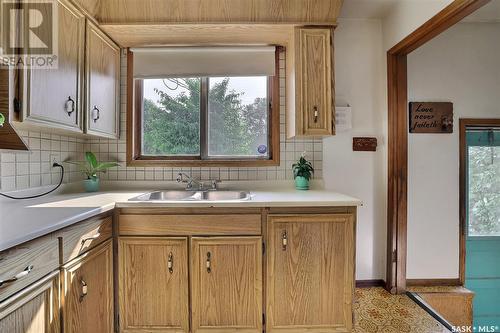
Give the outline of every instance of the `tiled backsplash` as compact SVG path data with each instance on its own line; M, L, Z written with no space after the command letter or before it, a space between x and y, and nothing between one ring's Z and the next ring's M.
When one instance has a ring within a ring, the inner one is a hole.
M52 167L52 160L62 161L70 159L73 160L79 160L83 159L84 139L69 136L65 136L36 132L26 132L20 131L21 135L30 148L29 152L2 151L0 154L0 187L2 191L8 191L12 190L43 186L58 183L60 179L60 169ZM78 172L77 167L73 165L65 164L65 170L64 183L71 182L83 179L83 176Z
M203 180L211 179L232 180L275 180L292 179L291 166L305 150L308 159L312 161L316 171L314 178L322 179L323 151L322 138L285 140L285 60L283 54L280 58L280 145L281 157L280 166L270 167L249 167L225 168L217 167L205 168L201 167L185 168L159 167L152 168L138 167L126 167L126 80L127 74L126 57L122 56L121 109L121 124L120 140L115 140L94 138L86 139L53 135L35 132L22 133L29 143L30 152L1 152L0 157L0 188L5 191L58 183L59 170L50 168L50 154L59 154L60 158L83 159L83 151L93 151L100 161L117 161L123 166L109 170L107 174L101 174L101 179L136 181L146 180L165 181L174 180L178 172L185 172ZM65 182L79 180L83 178L77 171L74 165L66 165L67 173L65 177Z

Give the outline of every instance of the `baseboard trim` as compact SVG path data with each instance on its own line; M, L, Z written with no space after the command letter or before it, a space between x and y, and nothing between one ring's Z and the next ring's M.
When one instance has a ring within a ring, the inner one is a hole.
M356 287L359 288L381 287L385 287L385 281L380 279L375 279L371 280L356 280Z
M456 278L458 279L407 279L405 284L409 287L416 286L462 286L460 279Z

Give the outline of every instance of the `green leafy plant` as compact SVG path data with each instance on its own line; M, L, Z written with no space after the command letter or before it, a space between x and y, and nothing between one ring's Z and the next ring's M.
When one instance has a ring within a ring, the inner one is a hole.
M119 164L115 162L98 162L96 157L94 153L90 152L85 152L85 161L67 161L66 163L73 164L79 166L81 172L89 179L94 179L98 178L97 175L100 172L104 173L110 168L119 166Z
M307 161L304 154L303 153L298 162L292 165L293 175L294 173L294 178L296 178L300 176L305 178L308 180L310 180L314 171L314 169L311 163L312 162Z

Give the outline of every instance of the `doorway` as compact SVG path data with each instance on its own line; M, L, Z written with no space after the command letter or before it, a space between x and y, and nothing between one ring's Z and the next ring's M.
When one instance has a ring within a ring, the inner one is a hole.
M500 255L500 120L462 119L460 128L461 146L461 182L462 186L461 201L461 218L462 222L461 243L462 248L461 255L461 272L464 278L465 287L475 292L474 305L474 327L496 327L495 332L500 326L500 307L498 303L500 296L500 265L498 264Z

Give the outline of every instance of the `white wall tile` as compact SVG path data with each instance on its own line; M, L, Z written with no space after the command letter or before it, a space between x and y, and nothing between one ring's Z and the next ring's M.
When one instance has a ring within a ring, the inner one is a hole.
M102 175L102 179L135 181L150 180L174 180L179 172L184 172L205 180L210 179L233 180L273 180L292 179L291 166L304 150L316 169L315 178L322 178L323 147L321 138L309 139L285 139L285 132L285 59L283 53L280 57L280 125L280 166L257 168L190 168L140 168L126 167L126 63L126 57L122 56L122 71L121 94L122 102L120 139L114 140L95 138L84 138L72 135L64 136L36 131L30 132L21 132L25 140L29 143L30 153L20 152L0 151L0 189L3 191L54 184L59 181L59 171L51 167L50 159L51 155L57 155L61 160L70 159L84 160L84 151L93 151L101 161L115 161L120 163L121 167L113 169ZM65 164L66 175L64 181L77 181L84 178L79 172L77 166Z

